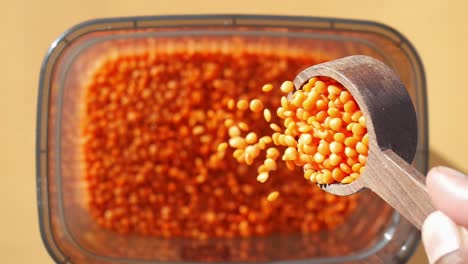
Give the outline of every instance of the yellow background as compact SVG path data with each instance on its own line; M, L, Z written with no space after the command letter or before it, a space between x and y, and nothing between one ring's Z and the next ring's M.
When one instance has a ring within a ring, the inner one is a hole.
M321 16L372 20L385 23L397 29L410 39L421 55L427 73L430 133L431 164L447 164L468 172L468 159L464 153L468 148L468 109L468 84L463 83L468 75L468 26L468 1L422 1L400 0L383 1L371 0L317 1L307 0L257 1L253 0L221 1L146 1L84 0L78 1L40 0L27 2L17 1L3 1L1 5L0 28L1 40L0 45L0 147L1 182L0 187L0 263L52 263L42 244L39 233L36 203L34 149L36 98L40 64L51 42L66 29L81 21L98 17L171 14L234 13ZM421 247L409 263L427 263Z

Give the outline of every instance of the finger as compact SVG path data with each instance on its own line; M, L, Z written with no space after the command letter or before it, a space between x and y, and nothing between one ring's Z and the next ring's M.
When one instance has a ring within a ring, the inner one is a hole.
M465 262L466 264L468 261L468 228L461 228L461 253L460 251L461 257Z
M428 173L426 181L427 188L432 200L433 204L437 210L441 211L453 220L457 224L463 226L468 227L468 176L465 175L455 170L445 167L435 167Z
M440 258L436 263L437 264L464 264L468 263L468 229L461 227L459 227L459 231L461 242L460 240L461 246L461 248L445 255Z
M463 259L461 255L460 250L457 250L442 257L435 263L438 264L464 264Z
M458 226L448 217L439 211L437 211L430 214L423 223L422 230L422 238L429 261L432 264L437 263L445 256L452 253L459 255L462 249L460 231ZM454 259L452 255L451 259Z

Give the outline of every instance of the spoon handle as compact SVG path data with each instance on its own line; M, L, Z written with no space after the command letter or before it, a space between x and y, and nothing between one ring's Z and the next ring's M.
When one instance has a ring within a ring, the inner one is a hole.
M425 177L418 171L390 149L381 152L380 162L377 167L373 168L375 172L380 174L379 177L373 177L367 182L367 186L394 208L404 217L420 230L422 223L429 214L435 210L432 204L425 185Z

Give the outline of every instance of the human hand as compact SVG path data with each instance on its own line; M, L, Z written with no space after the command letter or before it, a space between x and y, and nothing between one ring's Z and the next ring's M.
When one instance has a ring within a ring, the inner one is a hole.
M426 183L428 192L437 211L430 214L426 219L422 227L422 239L430 264L468 264L468 176L449 168L443 167L437 167L430 170L427 176Z

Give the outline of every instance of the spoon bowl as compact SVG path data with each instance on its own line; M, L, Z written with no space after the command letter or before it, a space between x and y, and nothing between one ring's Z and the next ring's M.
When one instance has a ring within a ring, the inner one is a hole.
M369 151L365 170L356 180L348 184L337 183L333 184L319 185L323 190L336 195L349 195L366 188L370 189L376 193L419 229L427 215L434 210L424 184L425 177L410 165L414 158L416 151L418 139L417 117L416 112L410 97L403 83L391 68L378 60L371 57L360 55L355 55L309 67L297 75L294 81L295 89L300 89L310 79L314 77L329 77L342 84L354 97L366 119L367 130L369 137Z

